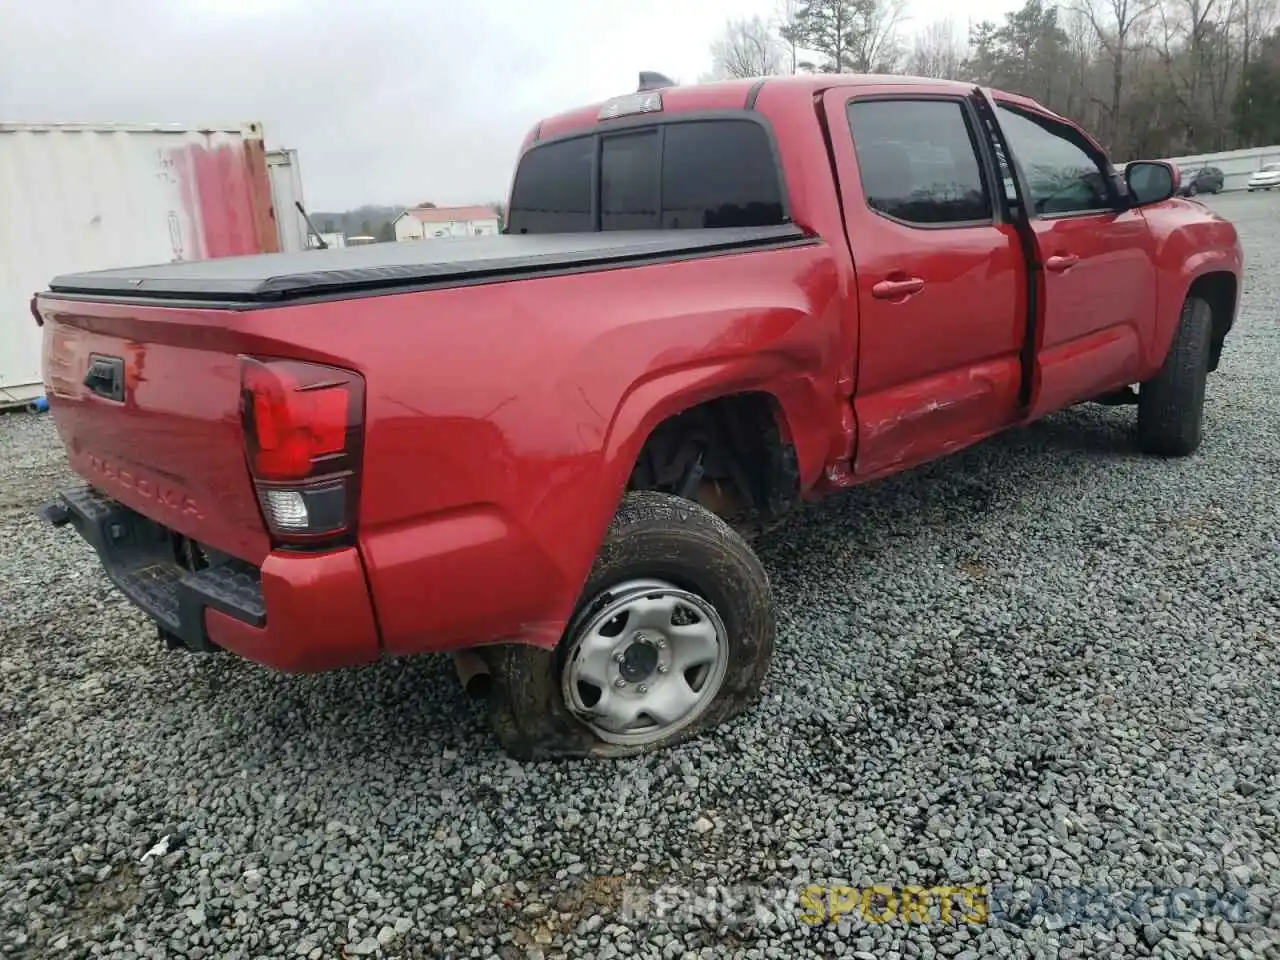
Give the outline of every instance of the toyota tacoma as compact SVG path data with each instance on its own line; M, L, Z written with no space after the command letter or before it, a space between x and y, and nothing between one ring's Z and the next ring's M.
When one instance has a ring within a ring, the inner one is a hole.
M1136 445L1154 456L1189 456L1200 445L1206 377L1218 367L1239 299L1243 255L1231 223L1179 196L1179 172L1165 162L1132 162L1119 171L1087 132L1027 98L961 83L888 76L804 76L679 87L646 78L637 92L545 119L526 135L514 176L504 234L187 262L59 276L35 300L50 410L82 487L61 491L42 511L53 524L71 524L99 554L107 574L177 648L232 653L287 672L321 671L402 655L447 652L488 683L496 739L516 757L617 756L663 747L716 726L754 701L767 674L776 634L770 583L748 541L801 502L905 470L1083 401L1136 405Z

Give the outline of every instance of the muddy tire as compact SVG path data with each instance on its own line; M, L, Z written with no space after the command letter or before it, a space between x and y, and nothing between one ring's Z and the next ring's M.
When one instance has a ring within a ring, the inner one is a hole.
M1177 332L1161 370L1150 380L1140 385L1138 401L1138 437L1141 448L1147 453L1167 457L1181 457L1194 453L1200 445L1202 437L1203 411L1212 337L1212 310L1206 301L1192 297L1184 303Z
M696 503L666 494L638 491L627 495L613 520L584 588L581 602L556 650L513 644L495 648L487 655L492 673L490 708L494 730L505 751L522 760L579 757L620 757L659 750L712 729L749 707L757 698L772 657L775 626L771 588L764 569L747 543L718 517ZM620 706L637 712L636 727L617 727ZM589 694L602 686L594 705ZM646 704L654 704L654 717L646 713ZM677 707L685 711L672 720Z

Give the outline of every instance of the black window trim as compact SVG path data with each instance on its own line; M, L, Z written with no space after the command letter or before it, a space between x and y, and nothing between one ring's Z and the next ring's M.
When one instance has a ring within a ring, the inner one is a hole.
M994 183L1003 183L989 153L986 137L980 134L980 124L967 95L924 92L907 94L895 93L859 92L846 97L844 111L855 158L858 162L859 186L865 208L878 217L908 228L930 231L956 229L968 229L996 226L1003 224L1002 204L997 202ZM849 110L853 103L871 101L888 102L949 102L959 105L985 190L988 196L992 213L989 218L939 223L922 223L905 220L871 207L867 200L866 190L862 183L862 168L849 116Z
M1035 210L1034 205L1027 212L1030 219L1051 221L1119 214L1125 210L1125 206L1115 184L1112 165L1108 157L1079 135L1075 128L1041 111L1032 109L997 96L994 100L997 123L1003 109L1039 126L1051 135L1057 135L1078 148L1092 160L1102 176L1111 204L1103 207L1094 207L1084 210L1042 213ZM1010 161L1018 166L1020 176L1028 183L1021 161L1010 143ZM1057 129L1057 133L1053 130L1047 129L1046 125Z
M763 129L774 167L782 210L781 224L793 223L789 191L776 135L770 122L757 111L744 109L719 109L713 110L680 112L666 115L649 114L604 121L596 128L588 130L577 130L531 143L518 159L508 203L510 209L525 157L535 150L574 140L594 139L591 179L591 205L590 220L593 226L592 232L601 232L600 189L601 152L603 139L613 134L623 132L636 132L649 128L657 128L659 137L659 172L663 156L664 137L663 128L674 123L690 123L723 120L749 121Z

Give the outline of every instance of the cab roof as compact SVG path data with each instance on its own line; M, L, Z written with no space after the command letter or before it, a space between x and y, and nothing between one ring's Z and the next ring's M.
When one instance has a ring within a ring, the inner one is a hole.
M690 85L669 86L639 92L661 94L663 114L724 110L742 110L750 107L762 90L768 89L771 102L810 103L815 95L834 88L852 88L918 86L922 92L949 93L969 93L976 84L960 81L934 79L904 75L876 74L801 74L797 75L728 80ZM625 92L617 97L572 109L544 119L526 136L525 149L535 142L594 129L601 125L600 112L604 106L621 97L636 96L636 92ZM994 97L1050 113L1034 100L1000 91L989 90Z

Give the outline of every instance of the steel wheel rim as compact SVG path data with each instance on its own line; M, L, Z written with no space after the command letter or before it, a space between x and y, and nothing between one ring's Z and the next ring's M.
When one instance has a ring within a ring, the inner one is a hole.
M704 713L717 696L727 671L729 646L727 631L715 607L703 597L662 580L644 579L623 582L602 592L587 609L597 608L569 636L561 678L563 699L569 710L603 742L619 745L641 746L663 740L688 727Z

